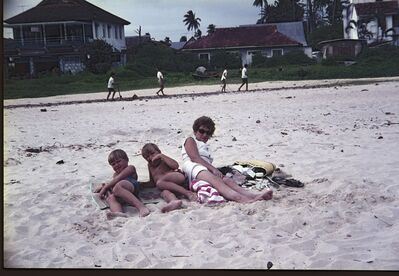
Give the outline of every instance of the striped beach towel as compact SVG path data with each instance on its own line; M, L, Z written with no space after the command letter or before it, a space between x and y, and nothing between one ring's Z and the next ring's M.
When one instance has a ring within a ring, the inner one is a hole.
M220 193L207 182L202 180L200 180L195 179L191 181L190 188L191 191L196 192L200 203L212 204L216 204L226 202L225 198L219 194Z

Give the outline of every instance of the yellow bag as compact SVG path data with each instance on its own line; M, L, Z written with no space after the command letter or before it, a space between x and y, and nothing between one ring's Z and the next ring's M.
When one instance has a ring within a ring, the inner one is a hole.
M237 161L233 164L238 165L240 165L244 167L252 167L255 172L259 171L264 173L266 175L271 175L274 171L276 169L276 165L270 162L263 161L259 160L240 160L242 161Z

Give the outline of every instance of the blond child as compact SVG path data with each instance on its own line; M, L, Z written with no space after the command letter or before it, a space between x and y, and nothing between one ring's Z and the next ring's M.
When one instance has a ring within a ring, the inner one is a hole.
M179 164L173 159L163 154L162 153L158 146L152 143L146 143L142 149L142 156L148 163L148 167L150 179L149 183L154 183L158 189L163 190L161 195L168 205L163 208L162 212L170 211L181 207L182 201L177 199L174 193L178 193L186 197L191 201L197 201L198 199L196 194L183 187L186 181L184 173L179 170Z
M139 210L139 214L142 218L146 216L151 212L138 198L138 193L140 189L140 184L137 180L137 175L135 167L133 165L129 165L129 159L126 153L120 149L116 149L111 152L108 157L108 161L115 172L111 181L103 184L94 191L98 192L101 198L105 198L109 205L111 213L107 213L108 219L118 216L127 216L123 212L122 204L126 203L135 207Z

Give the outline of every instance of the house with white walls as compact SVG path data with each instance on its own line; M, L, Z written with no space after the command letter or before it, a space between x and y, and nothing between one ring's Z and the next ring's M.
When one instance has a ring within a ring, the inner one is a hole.
M399 24L399 0L382 1L370 0L350 0L346 10L344 8L343 15L344 35L346 39L365 39L368 45L373 45L388 42L398 46Z
M6 67L13 66L14 72L20 75L26 75L33 76L42 71L46 71L56 68L63 72L78 72L84 69L79 50L83 45L96 39L101 39L114 47L113 59L117 65L126 63L126 47L124 26L131 23L84 0L43 0L36 6L4 21L4 27L12 28L13 34L13 39L5 39L4 44L4 52Z
M284 55L289 52L295 50L302 51L311 58L311 48L307 43L303 26L303 22L298 22L288 22L264 24L242 25L238 27L222 28L216 28L212 34L202 37L197 40L186 43L181 51L196 53L199 59L205 62L210 62L214 53L221 50L239 54L243 65L252 63L252 58L254 54L258 53L267 58Z

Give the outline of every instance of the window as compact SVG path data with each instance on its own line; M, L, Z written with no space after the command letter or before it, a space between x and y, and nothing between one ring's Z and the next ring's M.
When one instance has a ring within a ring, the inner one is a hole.
M260 54L262 52L258 51L248 51L247 54L250 55Z
M200 60L204 60L209 61L209 53L201 53L200 55L199 53L199 58Z
M116 24L114 28L115 33L115 37L117 40L118 36L118 27Z
M111 25L107 25L108 37L109 38L111 38Z
M98 30L99 26L96 22L95 27L95 38L98 38Z
M282 56L283 54L283 50L281 49L272 49L272 57L278 56Z
M103 34L103 38L107 37L106 36L106 31L105 24L103 24L102 27Z
M119 26L119 36L122 40L122 26Z

